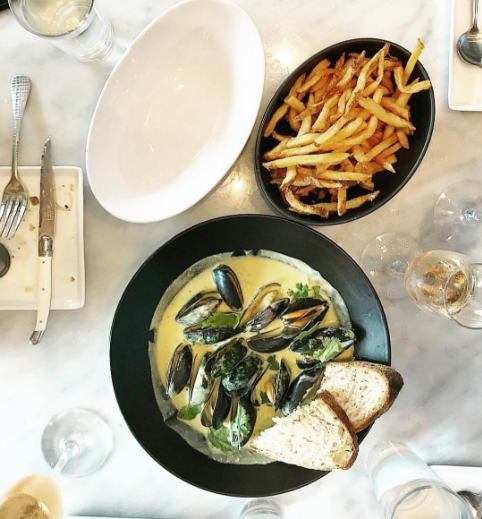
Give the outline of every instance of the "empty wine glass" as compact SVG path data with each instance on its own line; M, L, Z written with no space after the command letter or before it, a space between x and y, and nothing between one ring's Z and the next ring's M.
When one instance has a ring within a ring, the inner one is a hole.
M62 475L69 477L81 477L86 476L98 470L102 465L112 449L112 437L110 429L100 417L88 410L76 408L55 415L49 422L43 432L41 443L44 458L53 469L52 476Z
M266 499L259 499L250 502L244 507L238 519L282 519L282 513L280 508L274 501Z
M478 329L482 328L482 265L461 254L451 251L429 251L421 254L416 242L407 235L390 233L378 236L369 242L362 254L361 261L362 267L372 280L380 294L389 299L399 299L407 295L423 311L452 319L460 325L469 328Z

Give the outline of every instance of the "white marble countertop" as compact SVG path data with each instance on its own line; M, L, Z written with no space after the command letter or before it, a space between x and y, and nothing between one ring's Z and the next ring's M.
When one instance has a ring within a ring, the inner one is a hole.
M19 478L32 473L49 473L40 451L40 434L52 414L76 406L92 409L104 417L112 427L116 449L99 472L79 480L60 479L67 513L164 519L236 519L245 501L222 497L187 486L156 464L132 438L115 402L109 371L109 331L115 307L129 279L148 256L174 234L196 223L226 214L271 212L258 191L252 170L254 134L229 176L218 190L185 214L157 224L138 226L115 220L98 205L86 184L85 205L85 236L87 280L87 305L80 311L51 313L48 333L40 347L29 346L28 338L36 320L34 312L0 312L0 490ZM382 232L403 231L420 240L424 249L441 248L431 223L433 205L442 189L457 179L478 177L482 168L481 138L482 114L450 112L447 105L447 82L450 15L450 0L236 0L255 20L264 42L267 60L267 77L262 110L280 81L303 60L324 47L349 38L367 36L386 38L411 48L419 36L427 46L422 61L432 78L437 100L437 120L432 143L422 166L401 194L377 212L352 224L321 229L357 259L368 239ZM480 333L461 329L453 323L425 315L407 300L385 304L393 342L393 364L404 376L406 385L393 409L374 426L352 471L333 474L306 488L276 498L289 518L310 517L349 519L380 517L362 462L371 443L385 436L407 442L431 463L482 464L482 400ZM9 94L9 78L20 73L29 75L34 84L24 125L20 161L21 165L38 165L45 136L52 134L56 143L55 164L85 167L85 147L90 119L106 76L98 67L79 63L18 26L8 11L0 14L0 165L10 164L11 108ZM130 42L144 26L176 0L102 0L120 40Z

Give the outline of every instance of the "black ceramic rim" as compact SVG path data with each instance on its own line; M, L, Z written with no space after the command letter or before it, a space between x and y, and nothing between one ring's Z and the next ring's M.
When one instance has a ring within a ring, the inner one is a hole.
M430 119L427 136L421 152L410 172L400 183L385 200L373 203L364 204L361 208L349 211L349 215L342 221L337 217L325 219L309 215L302 215L292 212L288 214L282 211L268 193L261 172L262 164L261 147L264 129L269 121L273 108L279 106L281 94L287 85L300 75L308 64L314 64L321 59L327 53L337 48L345 45L362 43L369 44L378 44L382 46L388 43L392 47L403 53L411 54L407 49L391 41L375 38L357 38L337 43L326 48L313 55L297 67L282 83L276 91L267 106L257 132L254 157L256 181L263 197L270 207L285 218L309 225L316 226L328 226L345 224L362 218L372 213L394 198L411 179L419 167L428 149L432 136L435 123L435 115L436 111L433 87L428 90L430 103ZM430 79L428 73L419 60L417 64L420 69L423 80Z
M379 311L379 315L385 336L387 365L391 365L391 343L387 320L382 304L368 278L352 257L334 242L325 236L305 225L277 216L253 214L244 214L240 215L229 215L209 220L190 227L173 237L152 253L136 272L124 291L116 309L110 333L110 359L111 377L114 391L119 408L130 432L145 451L161 466L170 473L183 481L200 489L223 495L235 497L267 497L281 494L302 488L316 481L329 474L330 472L312 471L313 477L307 481L273 492L253 494L228 492L214 488L210 488L194 482L178 474L166 464L160 461L150 449L144 445L143 439L139 438L124 413L121 392L117 384L113 366L115 362L113 351L113 336L115 331L116 323L126 297L129 291L143 270L152 260L156 256L178 239L191 232L221 221L247 219L269 220L296 226L324 241L328 246L333 248L355 267L360 277L364 279L374 302ZM358 442L361 443L370 430L371 426L358 433ZM148 356L146 343L145 352L146 359ZM154 392L151 386L152 399L154 399ZM149 384L151 384L150 371L149 366ZM275 463L267 466L272 467L279 463ZM159 293L159 300L163 296ZM161 418L161 411L157 409ZM191 449L187 443L186 448Z

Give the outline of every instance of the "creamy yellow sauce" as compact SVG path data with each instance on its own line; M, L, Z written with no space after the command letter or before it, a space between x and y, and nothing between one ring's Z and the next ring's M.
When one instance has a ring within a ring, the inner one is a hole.
M236 274L241 284L245 307L261 287L269 283L277 283L281 286L283 297L288 295L288 290L296 290L296 283L302 283L311 286L316 285L307 274L290 265L269 258L253 256L245 256L221 262L230 266ZM217 264L193 278L178 292L164 312L156 336L156 360L158 372L164 386L166 385L169 362L177 346L181 343L187 343L182 333L185 326L176 323L175 317L179 311L192 297L200 292L216 290L212 277L212 272ZM257 410L256 426L250 441L254 439L259 432L273 425L272 419L275 415L273 406L261 405ZM296 364L296 360L303 357L287 348L285 350L272 354L253 353L265 359L273 354L279 362L283 358L291 370L291 381L295 378L300 371ZM193 373L197 373L197 367L206 351L215 351L220 344L212 345L192 345L194 360ZM331 301L325 293L321 290L322 297L329 303L330 307L322 322L322 326L338 325L338 318ZM172 402L179 410L188 404L188 386L182 392L172 398ZM209 430L201 424L200 415L191 420L185 422L206 436ZM353 358L353 349L351 348L336 360L346 360ZM231 310L223 303L216 311L226 312ZM279 325L279 320L275 320L264 332ZM248 338L256 334L244 334ZM266 376L275 372L268 370Z

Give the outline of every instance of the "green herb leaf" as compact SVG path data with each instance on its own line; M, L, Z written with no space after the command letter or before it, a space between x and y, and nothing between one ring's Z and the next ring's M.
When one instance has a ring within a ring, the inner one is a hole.
M278 371L280 368L279 362L277 361L275 356L273 355L272 355L267 358L268 365L270 370L274 371Z
M316 299L323 299L320 292L321 287L317 285L310 288L308 284L296 283L296 291L290 289L287 291L288 295L292 298L292 303L297 301L311 296Z
M211 315L205 319L200 321L198 324L200 328L204 328L211 327L216 328L229 327L234 328L238 325L241 315L240 313L236 313L232 312L228 313L216 312Z
M269 404L271 403L266 392L262 391L260 393L261 399L261 403L264 404Z
M328 362L333 359L337 356L345 349L338 338L333 337L331 338L326 338L322 339L323 348L315 349L307 354L318 360L323 364Z
M242 441L249 433L251 429L251 426L249 422L249 418L245 409L241 404L239 404L237 410L236 416L234 420L230 422L230 429L231 445L236 448L240 450Z
M313 297L317 299L322 299L321 292L320 294L321 287L319 286L314 286L312 287L313 293Z
M176 416L180 419L189 421L193 419L199 414L201 413L201 406L195 405L186 405L179 410Z
M230 441L230 435L229 431L226 427L222 427L216 431L214 428L210 428L209 432L207 437L209 442L215 447L225 453L232 451L232 447Z

